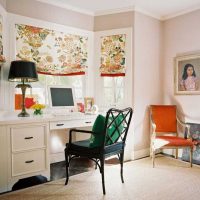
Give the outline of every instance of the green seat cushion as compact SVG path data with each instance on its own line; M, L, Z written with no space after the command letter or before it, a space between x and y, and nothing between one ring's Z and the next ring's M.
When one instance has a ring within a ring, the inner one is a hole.
M102 145L104 137L104 132L105 122L106 118L104 116L100 115L98 115L96 119L92 128L92 131L95 133L91 135L90 140L90 147L97 147Z
M94 123L92 130L95 133L91 135L90 140L90 147L97 147L102 145L104 138L104 130L106 118L104 116L100 115L98 115ZM120 122L123 120L123 116L121 115L119 115L115 121L115 123L111 123L113 124L108 128L107 132L106 145L114 144L112 143L115 142L119 139L121 132L122 130L123 132L123 123ZM113 117L109 117L109 121L110 123L113 119ZM119 125L118 129L116 129L116 125L117 126ZM110 138L112 139L107 139Z

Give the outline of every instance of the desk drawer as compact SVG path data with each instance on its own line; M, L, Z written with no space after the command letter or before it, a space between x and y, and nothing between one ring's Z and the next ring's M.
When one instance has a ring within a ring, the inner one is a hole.
M41 126L19 127L11 128L11 137L12 151L28 150L29 149L40 148L45 146L45 126L39 125Z
M51 122L50 125L50 130L54 130L63 129L67 128L65 129L72 128L85 127L92 126L94 123L95 119L91 118L93 119L76 120L63 121Z
M12 176L22 175L24 174L31 173L39 171L45 170L46 166L46 164L45 149L38 149L40 150L36 150L27 152L12 154Z

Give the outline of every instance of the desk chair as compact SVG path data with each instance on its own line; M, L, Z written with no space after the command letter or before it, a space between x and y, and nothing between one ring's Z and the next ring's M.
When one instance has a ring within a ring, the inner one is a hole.
M65 185L69 184L68 183L69 177L69 166L70 162L73 158L80 157L84 157L88 158L92 160L96 163L96 168L99 167L102 178L102 182L103 194L106 194L105 188L104 173L104 166L105 158L115 155L117 155L121 166L121 180L124 184L123 173L123 169L124 151L126 139L128 131L132 116L132 108L127 108L123 110L119 110L113 108L107 111L106 118L101 115L98 116L91 131L74 129L70 130L69 142L66 146L65 150L66 166L66 180ZM74 132L87 133L91 133L91 139L87 140L72 142L72 133Z
M192 163L193 145L192 141L190 138L190 126L187 124L180 121L177 117L177 109L175 105L151 105L150 108L150 113L151 135L151 140L150 155L151 153L153 164L153 168L155 165L155 151L158 149L176 149L176 153L175 158L179 157L178 156L178 149L185 148L190 148L190 164L192 168ZM186 127L185 135L184 138L180 137L179 137L178 133L177 124L179 124L182 126Z

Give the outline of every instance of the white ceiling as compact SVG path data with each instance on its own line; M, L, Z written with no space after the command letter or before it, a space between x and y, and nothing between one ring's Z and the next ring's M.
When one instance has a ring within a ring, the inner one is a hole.
M195 10L200 8L200 0L37 0L39 1L51 4L65 8L92 15L99 15L112 13L117 12L121 12L131 10L137 10L145 13L160 19L165 19L169 18Z

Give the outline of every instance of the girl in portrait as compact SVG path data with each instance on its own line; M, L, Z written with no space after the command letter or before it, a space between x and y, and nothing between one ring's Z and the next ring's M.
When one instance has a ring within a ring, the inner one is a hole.
M182 75L182 79L180 83L181 90L184 91L194 91L198 90L198 78L196 76L195 70L193 65L191 64L186 64L184 67L183 73Z

